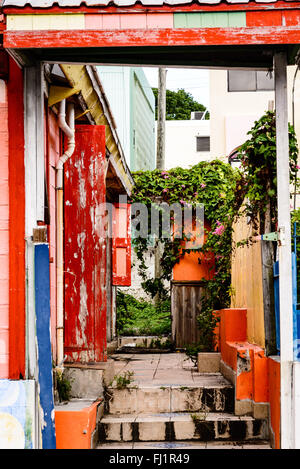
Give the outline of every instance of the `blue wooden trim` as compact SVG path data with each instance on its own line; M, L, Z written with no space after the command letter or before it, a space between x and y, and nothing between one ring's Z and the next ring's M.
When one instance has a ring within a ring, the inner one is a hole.
M35 295L36 317L36 328L38 355L39 383L39 394L40 406L42 410L42 445L43 449L56 449L56 443L54 411L52 361L50 328L50 289L49 266L49 248L48 244L35 244Z

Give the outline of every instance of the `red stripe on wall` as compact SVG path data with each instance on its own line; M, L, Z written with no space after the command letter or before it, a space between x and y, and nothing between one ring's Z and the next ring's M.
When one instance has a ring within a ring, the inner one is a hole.
M258 26L262 27L271 26L281 26L282 24L282 11L272 11L266 12L256 11L252 11L250 12L246 12L246 23L248 27L253 27Z
M8 118L9 140L9 208L10 212L9 221L9 379L15 379L25 378L25 184L24 151L24 114L23 91L23 72L10 57L9 66L10 70L8 84Z

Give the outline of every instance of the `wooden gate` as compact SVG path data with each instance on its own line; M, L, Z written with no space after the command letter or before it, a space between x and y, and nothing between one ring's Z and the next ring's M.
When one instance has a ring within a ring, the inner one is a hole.
M172 329L172 339L177 347L181 348L196 343L199 339L199 330L197 326L197 321L196 319L201 310L201 297L203 296L204 292L203 282L195 281L187 282L189 281L174 281L173 280L171 290Z
M65 236L64 240L65 256L65 351L68 362L97 362L106 360L106 238L99 214L100 204L105 203L106 198L105 175L106 171L105 140L105 126L97 126L81 125L76 127L76 148L72 157L65 165Z

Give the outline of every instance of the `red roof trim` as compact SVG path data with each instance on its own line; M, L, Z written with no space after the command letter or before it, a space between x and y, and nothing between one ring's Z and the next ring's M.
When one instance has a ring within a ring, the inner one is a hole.
M144 46L190 46L247 45L267 45L300 44L300 27L271 26L265 27L219 28L196 28L160 29L94 30L85 30L83 35L82 30L47 31L4 31L4 47L13 49L60 48L77 48L84 47L88 48Z

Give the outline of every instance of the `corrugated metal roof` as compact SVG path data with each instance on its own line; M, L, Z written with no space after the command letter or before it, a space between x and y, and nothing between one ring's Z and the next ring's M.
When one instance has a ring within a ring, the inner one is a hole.
M89 7L98 6L108 6L109 4L122 7L131 6L135 5L136 3L140 3L145 6L158 6L167 5L171 6L191 4L195 0L0 0L0 3L3 7L8 6L22 7L29 6L36 8L48 8L53 6L66 7L76 7L85 6ZM197 4L216 5L224 2L224 0L197 0ZM246 4L250 2L250 0L226 0L226 3L231 4ZM256 3L276 3L276 0L255 0ZM285 0L291 2L299 0Z

